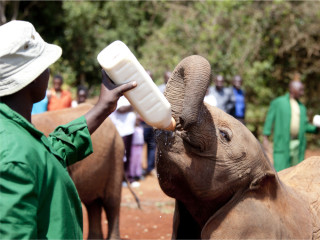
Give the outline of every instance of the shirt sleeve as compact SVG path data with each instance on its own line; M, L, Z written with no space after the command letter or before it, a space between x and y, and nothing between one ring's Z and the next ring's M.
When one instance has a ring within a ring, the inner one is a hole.
M37 239L37 205L38 207L37 193L34 175L29 167L23 163L11 161L11 162L0 164L0 176L1 174L0 183L0 239Z
M275 118L275 110L274 101L272 101L269 108L266 118L263 130L263 135L270 136L271 134L272 129Z
M318 128L315 126L309 123L307 116L305 118L305 128L307 133L318 133Z
M82 160L93 152L91 137L87 125L86 120L84 116L83 116L65 125L58 126L54 131L54 132L49 135L48 139L52 146L56 152L65 162L65 166L69 166L78 161Z

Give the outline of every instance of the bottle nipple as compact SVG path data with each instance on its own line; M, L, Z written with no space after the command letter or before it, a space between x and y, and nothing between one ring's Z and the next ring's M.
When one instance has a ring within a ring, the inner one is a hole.
M167 126L164 130L170 131L174 131L174 130L176 126L176 122L174 118L172 117L171 116L171 121L168 127Z

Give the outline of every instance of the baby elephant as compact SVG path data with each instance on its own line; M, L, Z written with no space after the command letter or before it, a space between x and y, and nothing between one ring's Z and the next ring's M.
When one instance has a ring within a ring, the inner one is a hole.
M160 186L167 195L176 199L172 239L320 239L320 158L313 158L306 160L294 168L285 170L278 175L262 149L259 142L247 128L240 122L217 108L204 104L203 100L210 81L211 68L207 60L199 56L190 56L181 61L172 74L167 84L165 94L172 107L173 116L177 122L177 126L174 132L156 130L157 152L156 164Z

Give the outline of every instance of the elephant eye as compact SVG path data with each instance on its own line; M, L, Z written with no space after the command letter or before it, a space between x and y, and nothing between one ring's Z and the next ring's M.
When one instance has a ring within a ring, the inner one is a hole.
M232 141L231 140L231 139L228 133L227 132L227 131L219 129L220 135L228 142Z

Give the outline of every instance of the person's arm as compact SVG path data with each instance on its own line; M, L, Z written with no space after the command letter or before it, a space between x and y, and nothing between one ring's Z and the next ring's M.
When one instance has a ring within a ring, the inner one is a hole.
M86 117L82 116L64 125L58 126L47 138L49 142L51 147L54 149L53 152L59 159L65 168L66 167L74 163L83 159L92 153L93 151L90 133L88 129L87 123L85 118Z
M118 112L123 114L126 113L133 111L133 109L131 105L129 106L123 106L117 109L116 111L118 111Z
M275 118L276 111L275 107L275 103L276 102L272 101L268 110L265 121L263 129L263 135L270 136L271 134L272 129Z
M135 82L117 86L113 84L104 71L103 72L103 79L102 81L100 95L98 103L83 116L67 124L59 126L49 135L48 139L52 147L63 162L63 166L68 166L82 159L91 154L93 150L90 136L116 108L118 99L122 96L123 92L131 89L137 86Z
M226 109L227 113L233 116L234 116L235 112L235 95L234 97L232 86L231 88L227 88L225 89L227 93L228 97L228 100L226 105Z
M129 112L133 111L133 108L129 101L127 100L125 96L121 96L118 101L117 103L117 107L115 111L121 114L129 113Z
M138 84L134 81L118 86L113 84L110 79L107 75L103 69L102 71L102 82L101 86L100 95L98 102L89 112L84 115L85 116L90 134L92 134L102 123L116 108L118 99L123 95L123 93L134 88Z
M263 131L263 145L265 149L268 149L270 146L268 137L272 134L271 133L272 129L275 118L275 109L274 102L271 102L265 121Z
M318 133L319 129L318 127L314 125L309 123L307 115L306 114L305 121L305 128L307 133L314 133L314 134Z

